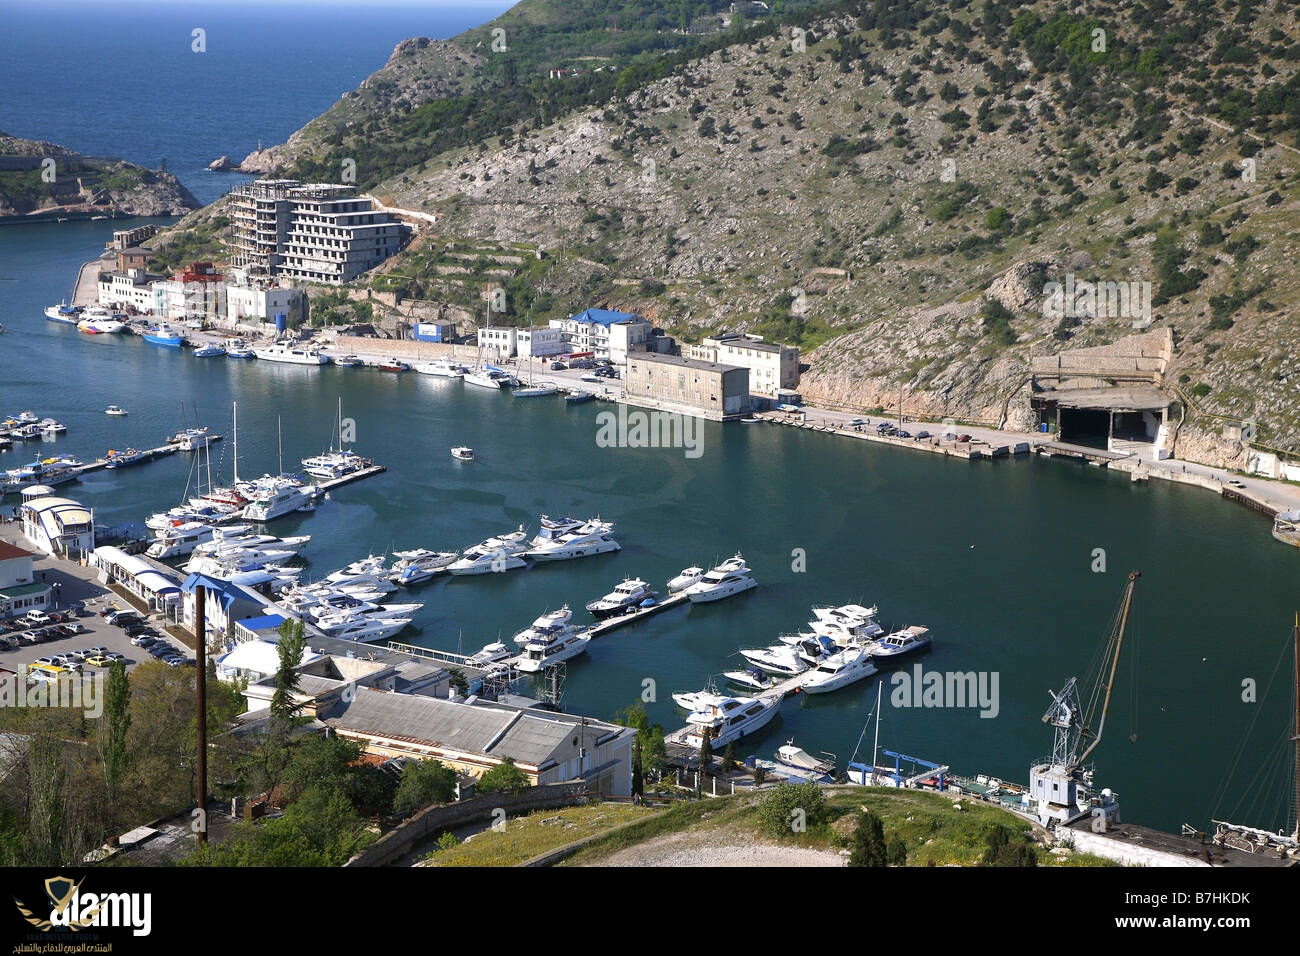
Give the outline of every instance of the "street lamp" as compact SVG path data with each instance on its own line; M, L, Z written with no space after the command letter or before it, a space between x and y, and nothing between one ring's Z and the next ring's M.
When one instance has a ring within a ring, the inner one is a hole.
M56 610L59 606L61 587L61 583L56 582L51 585L51 589L53 598L53 606Z

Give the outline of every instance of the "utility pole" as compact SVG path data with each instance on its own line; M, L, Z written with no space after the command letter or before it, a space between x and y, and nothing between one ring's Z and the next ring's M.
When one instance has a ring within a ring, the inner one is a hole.
M206 690L205 686L206 662L205 585L197 584L195 590L196 663L197 707L197 753L196 765L198 780L197 842L199 846L205 846L208 841L207 807L208 799L206 756L207 743L206 730Z

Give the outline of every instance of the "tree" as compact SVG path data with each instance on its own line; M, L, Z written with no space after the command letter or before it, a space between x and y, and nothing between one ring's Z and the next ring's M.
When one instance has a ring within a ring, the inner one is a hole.
M271 700L267 736L264 749L268 781L271 786L277 784L289 761L289 744L291 734L303 705L294 699L300 687L300 677L298 670L305 647L304 626L301 620L285 621L280 625L278 648L279 666L275 676L275 689Z
M448 671L450 683L458 692L462 696L468 696L469 687L469 683L464 671L459 668L451 667Z
M111 808L115 805L121 784L129 766L130 756L127 740L131 722L130 708L131 690L124 662L116 659L110 667L106 683L104 710L102 725L102 750L108 803Z
M860 811L849 862L849 866L884 867L888 862L888 853L883 832L883 825L879 817L872 811Z
M1021 834L1014 839L1009 831L1001 826L995 826L986 836L987 847L983 859L983 864L987 866L1008 867L1037 866L1037 854L1034 843Z
M634 796L641 796L644 792L644 780L642 767L643 749L640 733L633 740L631 783L631 791Z
M400 816L406 817L429 805L447 803L454 799L456 784L456 772L436 760L415 760L405 763L393 802L393 811Z
M713 752L711 740L712 736L712 732L710 728L705 728L701 741L698 758L699 768L702 773L708 770L711 765L713 758Z
M815 783L810 782L801 784L780 784L766 795L759 807L758 818L763 829L775 837L804 832L822 822L825 816L825 801L821 788Z
M512 758L506 756L502 763L492 768L479 779L477 788L480 793L493 792L497 791L515 793L522 791L530 785L527 775L521 770L517 768Z
M887 850L887 861L890 866L905 866L907 862L907 853L906 846L899 836L896 834L890 839Z
M734 741L727 743L722 760L722 768L724 772L729 772L734 769L735 765L734 745Z

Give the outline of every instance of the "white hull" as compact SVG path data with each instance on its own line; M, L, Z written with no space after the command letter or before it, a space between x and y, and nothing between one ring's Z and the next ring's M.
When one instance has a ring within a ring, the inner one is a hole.
M487 555L476 559L462 559L448 566L446 570L452 575L471 575L491 573L495 571L508 571L527 566L527 562L517 555L506 555L502 557L491 555Z
M872 676L878 672L871 660L871 655L865 650L857 650L833 655L805 674L800 686L803 692L813 694L831 692ZM847 655L848 663L842 663L846 658L842 655Z
M418 364L412 367L419 373L438 377L457 378L463 377L466 372L465 367L442 361L436 361L432 363Z
M710 745L713 750L755 733L767 725L779 711L781 697L755 698L763 706L754 709L752 716L737 724L724 723L719 727L715 728L710 737ZM688 747L699 747L703 737L703 727L697 724L697 729L690 730L685 736L684 741ZM692 713L691 718L699 716ZM751 705L746 705L747 712Z
M616 541L611 539L590 541L583 543L568 543L561 547L551 548L542 547L524 552L525 556L539 562L564 560L621 550L621 545Z
M754 579L746 577L725 582L715 585L698 584L687 590L687 596L692 603L705 603L722 599L748 590L758 586Z
M499 390L505 387L507 383L506 378L495 377L485 373L471 371L464 373L462 377L464 382L482 387Z
M528 673L535 673L543 670L547 667L574 657L584 652L590 641L590 636L580 635L567 641L563 646L540 658L528 657L528 648L515 665L518 670Z
M317 350L311 349L294 348L282 346L272 346L252 349L253 353L258 359L289 364L310 365L322 365L328 362L327 357Z

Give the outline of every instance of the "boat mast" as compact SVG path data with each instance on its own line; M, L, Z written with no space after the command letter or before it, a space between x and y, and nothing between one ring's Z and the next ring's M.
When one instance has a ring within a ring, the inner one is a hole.
M1102 703L1101 717L1095 737L1091 743L1074 763L1078 766L1084 764L1090 753L1097 747L1101 740L1118 663L1124 634L1136 581L1141 571L1131 571L1129 578L1116 631L1112 636L1114 645L1110 669L1105 688L1105 696Z
M881 700L883 693L883 682L881 682L878 691L878 695L876 709L876 719L875 736L873 744L873 757L872 761L873 775L877 772L879 726L880 718L880 710Z
M237 487L239 482L238 475L237 427L237 402L232 402L232 432L233 454L233 476L232 485Z

